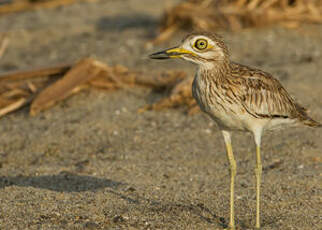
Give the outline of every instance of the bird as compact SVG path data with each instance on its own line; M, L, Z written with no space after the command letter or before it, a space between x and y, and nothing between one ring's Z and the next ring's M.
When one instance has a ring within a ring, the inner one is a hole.
M226 45L221 36L217 34L203 31L188 34L182 41L181 45L148 55L152 59L162 59L179 58L196 64L197 68L192 85L192 94L202 111L210 116L215 122L222 133L226 148L226 153L230 167L230 215L228 229L235 230L234 211L234 188L236 172L236 163L232 147L231 138L232 132L237 131L249 132L253 134L256 150L256 164L255 168L256 186L256 220L255 229L260 229L260 202L262 167L261 156L261 138L264 131L280 129L285 127L296 126L321 127L321 123L314 120L309 116L307 110L295 101L277 79L267 72L234 62L230 58L230 54Z

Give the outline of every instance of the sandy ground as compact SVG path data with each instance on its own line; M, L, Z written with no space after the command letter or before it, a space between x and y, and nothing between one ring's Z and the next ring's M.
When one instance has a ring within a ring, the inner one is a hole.
M29 117L27 107L0 120L0 229L223 229L229 221L229 173L222 136L214 124L203 113L188 117L182 109L136 114L138 108L159 98L161 94L145 89L136 89L131 92L118 91L111 93L96 91L84 92L35 117ZM167 42L148 51L143 45L154 36L160 16L165 8L177 1L141 0L104 0L93 3L80 3L58 9L47 9L1 16L0 33L7 33L10 38L10 46L0 61L0 72L74 61L90 55L110 64L119 64L151 73L168 69L183 69L193 72L194 66L178 61L151 61L146 58L148 53L176 44L184 33L180 33ZM321 217L322 129L296 128L266 134L263 139L262 229L284 229L317 230L322 228ZM230 48L233 60L261 68L274 74L297 100L309 108L313 117L322 122L322 72L322 26L305 26L295 30L289 30L277 27L248 30L240 33L222 33ZM254 172L255 156L252 136L237 132L232 138L237 162L236 201L236 217L237 229L253 229L255 209Z

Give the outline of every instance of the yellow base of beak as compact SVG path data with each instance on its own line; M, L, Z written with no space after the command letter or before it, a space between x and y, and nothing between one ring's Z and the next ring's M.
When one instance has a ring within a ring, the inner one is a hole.
M148 56L153 59L163 59L176 58L180 58L182 55L187 54L192 54L194 53L190 51L179 47L175 47L163 51L154 53Z

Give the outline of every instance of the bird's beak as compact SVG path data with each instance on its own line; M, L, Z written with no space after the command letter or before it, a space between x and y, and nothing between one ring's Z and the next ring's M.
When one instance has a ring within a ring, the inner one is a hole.
M179 47L175 47L166 50L154 53L148 56L152 59L164 59L175 58L179 58L184 54L192 54L192 52L188 50Z

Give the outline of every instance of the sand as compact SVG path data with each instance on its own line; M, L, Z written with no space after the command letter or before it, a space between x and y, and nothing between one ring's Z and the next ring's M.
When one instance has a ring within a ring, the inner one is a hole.
M184 109L170 109L162 111L149 111L142 114L136 113L139 108L162 97L162 93L139 88L129 91L85 91L34 117L30 117L26 108L0 119L0 229L222 229L229 223L229 172L222 136L215 124L205 114L187 115ZM44 9L1 16L0 33L7 33L10 39L10 45L0 61L0 72L50 65L73 62L83 57L92 56L110 65L119 64L151 74L163 70L184 70L192 74L195 66L179 61L157 61L146 58L149 53L177 44L186 32L181 32L163 44L147 49L145 44L155 36L158 24L164 8L179 1L123 0L106 0L93 3L80 3L54 9ZM263 139L262 229L305 230L315 230L322 229L321 219L322 129L295 128L266 134ZM229 45L233 60L271 72L299 102L310 109L310 115L322 122L322 70L322 27L317 25L307 25L294 30L277 27L251 29L236 33L220 32ZM233 144L237 165L236 192L236 219L237 229L252 229L255 222L255 151L251 134L234 133Z

